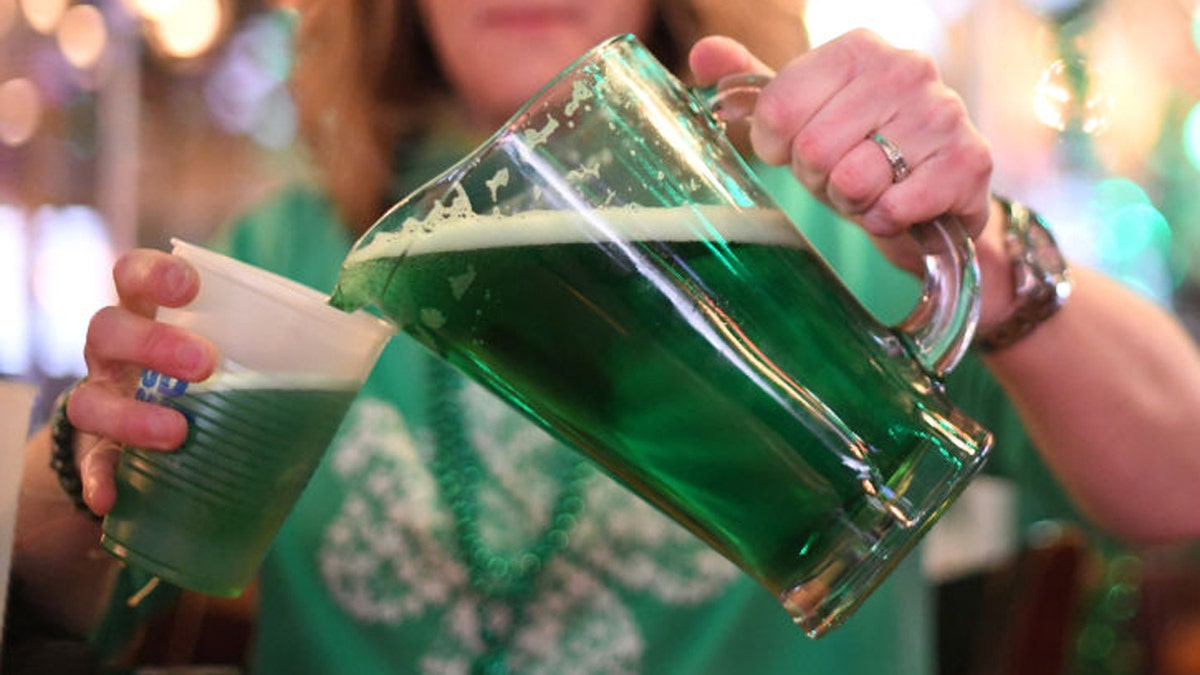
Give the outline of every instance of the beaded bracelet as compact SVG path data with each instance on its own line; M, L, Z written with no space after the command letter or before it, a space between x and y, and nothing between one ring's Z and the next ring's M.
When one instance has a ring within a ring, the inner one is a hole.
M63 393L51 419L50 428L51 446L50 467L55 471L59 484L77 509L85 513L92 519L98 522L102 519L90 511L83 497L83 485L81 473L76 461L74 445L76 430L67 416L67 406L70 396L83 380L72 385Z

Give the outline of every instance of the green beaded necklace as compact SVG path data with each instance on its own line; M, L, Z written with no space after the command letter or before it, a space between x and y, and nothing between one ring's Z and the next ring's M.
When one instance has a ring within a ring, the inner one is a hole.
M476 606L479 636L486 650L472 662L472 672L478 675L498 675L510 672L507 656L517 629L523 624L527 607L534 594L540 573L554 556L564 549L583 505L583 485L589 473L586 461L580 457L559 472L560 491L551 509L549 522L529 550L510 555L493 551L484 540L479 529L479 488L487 471L468 435L458 396L464 380L445 364L431 359L428 371L429 415L436 448L432 469L437 486L453 517L455 542L460 557L467 567L472 590L479 596Z

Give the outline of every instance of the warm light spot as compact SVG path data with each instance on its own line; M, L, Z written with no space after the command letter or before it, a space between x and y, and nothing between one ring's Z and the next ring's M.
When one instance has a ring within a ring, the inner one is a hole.
M94 5L75 5L68 10L60 23L57 34L59 47L68 61L77 68L86 69L95 65L99 60L107 44L108 34L103 15Z
M127 0L127 3L133 11L144 19L151 21L159 21L167 17L173 12L175 7L186 0Z
M163 14L150 21L150 35L155 45L162 53L173 58L186 59L198 56L213 46L219 36L225 19L224 8L219 0L173 0Z
M41 33L48 34L53 32L65 11L69 0L20 0L20 6L27 22L33 29Z
M816 46L829 41L857 27L863 27L874 31L890 43L901 47L921 50L936 56L941 50L945 28L944 21L927 0L860 0L856 2L846 2L842 0L808 0L805 11L805 23L812 45Z
M40 119L42 106L41 97L32 82L24 78L16 78L0 84L0 141L11 146L19 146L28 141L36 132Z
M1084 61L1069 62L1059 59L1045 69L1035 89L1033 107L1036 118L1045 125L1059 131L1065 131L1069 126L1077 125L1080 131L1090 134L1100 134L1109 128L1115 98L1103 87L1096 85L1101 74Z

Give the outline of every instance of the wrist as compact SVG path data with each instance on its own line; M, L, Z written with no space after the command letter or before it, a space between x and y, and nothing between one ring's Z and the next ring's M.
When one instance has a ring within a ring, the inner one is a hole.
M997 199L991 198L989 221L984 230L974 241L979 273L980 313L976 329L976 335L985 334L1011 316L1016 308L1017 300L1014 286L1012 262L1006 249L1007 214L1004 208Z
M988 266L982 281L986 293L984 300L990 304L986 313L982 311L974 345L982 352L991 353L1010 347L1031 334L1054 315L1065 303L1072 289L1065 261L1049 229L1039 215L1021 204L994 197L993 215L999 207L999 227L991 228L991 239L984 246L986 259L979 264ZM997 246L995 236L1002 235L1003 246ZM1004 255L996 256L1001 249Z

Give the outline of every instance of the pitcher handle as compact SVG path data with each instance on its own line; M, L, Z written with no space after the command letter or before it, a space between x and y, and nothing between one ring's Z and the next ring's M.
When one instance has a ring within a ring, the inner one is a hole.
M957 365L971 344L980 312L979 273L973 242L960 222L948 213L927 222L916 224L908 230L922 250L925 268L922 290L917 306L893 328L911 354L930 375L940 379ZM697 92L720 124L747 118L752 112L761 89L772 78L754 74L738 74L721 79L716 86Z

